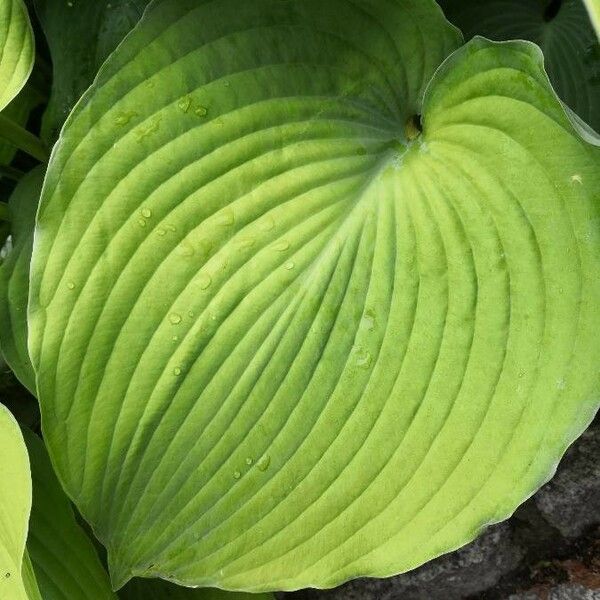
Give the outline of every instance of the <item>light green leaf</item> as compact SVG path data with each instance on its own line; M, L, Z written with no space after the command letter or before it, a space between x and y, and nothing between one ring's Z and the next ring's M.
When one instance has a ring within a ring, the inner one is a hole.
M228 592L215 589L191 589L178 586L159 580L149 580L133 579L119 594L120 600L275 600L273 594L249 594L238 592Z
M92 82L100 66L117 45L139 20L149 0L34 0L36 10L49 45L54 69L51 99L43 121L43 136L46 141L54 142L67 116L79 98ZM65 23L68 23L68 35L65 34Z
M21 382L35 395L35 377L27 349L27 305L29 286L29 271L32 249L35 218L44 176L44 168L39 166L24 177L19 183L11 196L9 204L12 237L11 248L6 259L0 266L0 349L7 363Z
M22 574L23 567L29 589L33 591L35 587L31 585L31 580L27 575L27 567L23 560L28 527L28 522L31 505L31 482L27 452L19 426L9 411L0 403L0 598L14 600L35 600L35 596L28 596Z
M22 0L0 0L0 111L4 109L19 92L25 84L32 70L35 56L34 38L26 7Z
M461 29L467 39L480 35L496 40L525 39L536 43L543 49L546 70L560 98L596 131L600 131L600 47L583 0L440 0L440 4L449 19Z
M70 504L56 477L44 446L40 438L30 431L24 429L24 435L30 458L33 483L33 504L31 512L30 529L27 546L40 589L44 600L116 600L116 595L112 592L107 574L101 563L91 541L77 522Z
M600 39L600 0L584 0L587 9L592 23L599 39Z
M133 576L159 576L181 583L251 591L333 586L358 575L385 576L409 569L471 540L486 524L503 519L550 476L564 450L590 421L599 404L600 151L580 138L547 81L539 49L528 43L497 44L477 39L451 56L424 92L438 64L461 42L433 2L418 0L256 0L163 0L152 5L139 25L103 66L95 83L68 120L49 167L36 228L30 292L30 349L37 374L47 444L65 488L108 549L111 577L117 587Z

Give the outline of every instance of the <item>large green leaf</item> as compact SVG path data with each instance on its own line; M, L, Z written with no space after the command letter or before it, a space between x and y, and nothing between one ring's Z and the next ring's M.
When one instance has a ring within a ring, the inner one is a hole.
M546 69L553 85L561 99L595 130L600 131L600 49L597 36L582 0L439 0L447 17L461 29L467 39L479 34L494 40L526 39L537 43L543 50Z
M435 69L460 40L433 2L418 0L163 0L152 5L139 25L103 66L95 83L68 120L49 167L36 228L30 294L30 349L37 375L46 440L64 486L107 547L112 579L117 587L135 575L158 576L187 584L253 590L332 586L358 575L384 576L410 569L475 537L487 523L501 520L550 476L565 448L586 425L599 405L600 150L581 139L549 85L538 48L526 42L496 44L477 38L446 61L424 93Z
M184 588L159 580L149 580L133 579L118 595L121 600L274 600L273 594L251 594L231 592L227 592L215 589L194 589Z
M39 587L44 600L116 600L116 595L112 592L107 574L100 562L92 543L75 519L71 506L56 477L44 446L40 438L28 430L23 431L29 453L33 486L33 501L27 546Z
M27 561L23 561L28 527L28 522L31 505L31 481L27 451L19 426L9 411L0 404L0 598L10 600L27 600L36 598L31 593L35 588L27 570ZM24 579L27 583L28 595Z
M6 259L0 266L0 349L7 363L22 383L35 395L35 377L27 349L27 305L29 285L29 271L32 249L35 218L44 176L44 168L39 166L24 177L19 183L11 196L9 205L11 224L11 246Z
M0 0L0 111L4 109L18 93L27 81L33 67L35 52L33 34L26 7L22 0Z
M100 66L123 38L139 20L149 0L34 0L36 9L50 48L54 70L51 99L43 121L43 136L48 141L54 141L67 116L79 98L92 82Z

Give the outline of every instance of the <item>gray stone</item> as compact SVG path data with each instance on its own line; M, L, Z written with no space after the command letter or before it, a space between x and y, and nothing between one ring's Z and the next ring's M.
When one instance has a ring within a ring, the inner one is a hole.
M568 452L561 464L554 479L538 492L534 500L546 520L560 531L563 536L570 538L579 537L587 527L600 524L600 429L593 428L588 430Z
M596 600L600 600L600 590L590 590L580 585L570 584L562 584L544 592L539 594L534 592L529 592L511 595L508 600Z
M509 525L504 523L489 528L480 538L462 549L439 558L409 573L384 580L366 579L350 582L334 590L323 591L309 590L279 596L288 600L457 600L486 590L497 583L501 577L517 567L523 555L522 549L514 543Z

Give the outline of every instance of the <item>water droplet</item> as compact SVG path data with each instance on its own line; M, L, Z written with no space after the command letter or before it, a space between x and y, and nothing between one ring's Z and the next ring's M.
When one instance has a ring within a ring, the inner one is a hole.
M189 318L193 318L195 315L195 314L192 310L188 311L188 316Z
M185 96L178 101L177 105L180 110L186 114L189 110L192 104L192 98L189 96Z
M116 125L120 126L124 126L128 124L131 120L133 118L139 114L134 111L125 111L120 113L115 119Z
M143 218L139 218L141 219L138 219L138 225L143 228L144 227L146 227L146 222Z
M269 468L271 461L271 459L269 455L265 455L259 459L256 466L260 471L264 472Z
M139 143L149 136L157 132L160 128L161 116L155 116L149 124L141 125L137 131L137 139Z
M208 112L208 108L204 106L200 105L194 109L194 114L199 117L203 117L207 116Z
M365 328L369 331L373 331L375 329L376 321L375 315L373 311L367 308L363 316L363 324Z
M259 225L262 231L269 231L273 230L275 226L275 222L273 218L271 216L267 216L263 219L262 219Z
M70 290L74 290L75 288L75 283L71 281L67 283L67 288Z
M357 350L357 354L356 365L361 368L366 369L370 367L372 361L372 357L369 351L360 348Z
M241 472L239 471L235 471L233 474L234 479L239 480L241 477Z
M207 289L211 286L212 280L211 276L209 274L200 272L197 278L198 286L203 290Z
M567 385L566 380L563 378L561 378L557 380L556 384L556 388L560 391L562 391L566 389Z
M249 248L255 245L255 241L253 238L245 237L246 238L241 238L236 242L238 247L241 249Z
M195 253L195 249L190 240L184 239L177 248L177 253L182 256L187 257L192 257Z
M231 84L229 81L224 81L224 83L223 83L225 87L229 88Z
M71 8L74 6L74 5L72 1L68 1L67 4L68 7Z
M286 240L280 240L273 245L273 247L276 251L283 252L289 249L290 247L290 243Z
M182 372L181 368L179 367L175 367L173 371L173 374L176 376L180 376Z
M152 214L152 212L151 210L147 208L143 208L140 212L141 215L146 219L147 219L151 218Z
M571 177L571 181L573 184L577 184L582 185L583 183L583 179L581 175L579 174L575 174Z
M172 341L177 342L179 340L179 336L175 335L172 337Z
M167 230L165 228L161 227L157 230L157 234L160 236L165 236L167 232Z
M10 572L6 572L5 574L5 578L8 578L6 579L10 578L11 574Z
M225 226L232 226L235 222L235 215L232 209L227 208L219 213L217 216L217 224Z
M247 457L245 462L246 462L247 465L250 466L253 464L253 459L251 457Z
M295 267L296 266L294 262L292 261L288 261L284 266L285 269L289 271L293 270Z
M176 231L176 227L172 224L167 226L168 230L169 230L173 232L175 232Z
M169 317L169 321L174 325L181 323L182 319L181 315L180 315L176 313L172 313Z

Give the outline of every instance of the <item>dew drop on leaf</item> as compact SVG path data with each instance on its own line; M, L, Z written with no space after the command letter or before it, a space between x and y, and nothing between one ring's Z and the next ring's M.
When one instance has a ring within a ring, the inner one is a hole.
M169 317L169 321L174 325L181 323L182 319L181 315L180 315L176 313L172 313Z
M115 119L116 125L121 126L125 126L130 122L132 118L138 115L138 113L134 111L127 111L125 112L121 112Z
M257 465L256 465L259 470L264 472L269 468L271 461L271 459L269 455L265 455L258 460Z
M357 354L356 365L361 368L367 369L370 367L372 359L371 353L369 351L359 348Z
M363 319L363 324L365 328L369 331L374 331L376 323L375 315L373 311L369 309L367 309L364 314Z
M205 117L208 113L208 108L204 106L200 105L194 109L194 114L199 117Z
M151 210L147 208L144 208L140 211L143 218L147 219L151 218L152 214L152 212Z
M197 281L200 288L204 290L209 288L211 286L212 280L211 276L209 274L201 272L197 277Z
M239 480L241 477L241 472L239 471L235 471L233 474L234 479Z
M180 376L182 372L181 368L180 367L176 367L175 369L174 367L173 374L176 376Z
M74 290L75 288L75 283L71 281L67 283L67 288L70 290Z
M191 106L192 102L192 100L190 96L185 96L178 101L177 105L180 110L186 114L189 110Z
M246 462L247 465L250 466L253 464L253 459L251 457L247 457L245 462Z
M289 261L284 265L286 270L290 271L294 269L296 265L295 264L293 261Z
M264 231L270 231L275 228L275 223L273 218L269 216L267 216L261 221L259 227Z
M280 240L273 245L273 247L276 251L283 252L289 249L290 247L290 243L286 240Z

